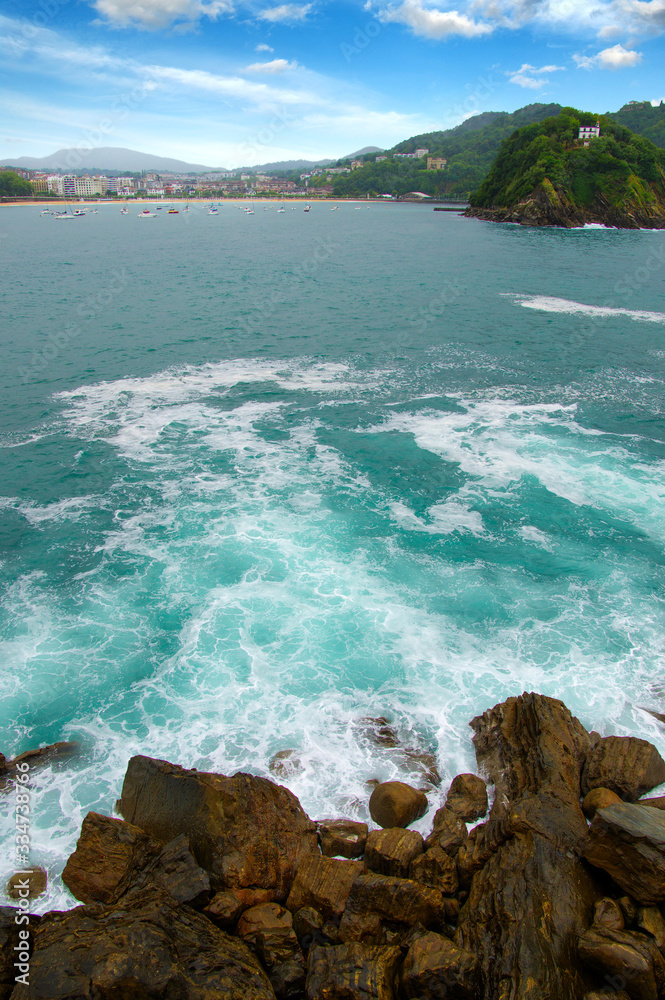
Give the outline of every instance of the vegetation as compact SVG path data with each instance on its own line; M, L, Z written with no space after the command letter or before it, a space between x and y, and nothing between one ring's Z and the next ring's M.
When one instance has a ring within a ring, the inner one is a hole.
M33 189L30 182L21 178L18 174L10 170L0 172L0 196L29 196L33 194Z
M578 140L579 125L594 125L598 119L595 115L564 107L559 115L521 128L503 142L500 151L485 180L471 199L472 206L483 208L510 207L527 198L540 186L550 198L564 198L573 205L585 209L600 200L616 209L631 207L652 208L665 197L665 152L646 139L605 117L600 117L601 135L584 146Z
M657 146L665 148L665 103L661 102L655 107L648 101L642 102L631 102L623 107L617 112L607 115L614 121L647 138Z

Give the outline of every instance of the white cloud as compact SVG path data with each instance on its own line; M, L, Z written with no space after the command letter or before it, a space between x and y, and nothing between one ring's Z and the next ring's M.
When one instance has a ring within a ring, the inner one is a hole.
M574 60L579 68L590 70L595 68L610 69L615 70L635 66L642 60L642 54L634 50L626 49L621 43L599 52L594 56L573 55Z
M194 24L204 16L214 20L222 14L232 13L234 8L231 0L137 0L93 0L93 7L109 22L118 27L135 26L154 30L163 28L175 22Z
M644 2L644 0L634 0L629 5L630 11L635 14L647 26L660 29L665 27L665 4L664 0L651 0L651 2Z
M295 61L290 62L285 59L275 59L271 61L263 63L256 63L246 66L243 72L267 74L280 74L288 70L298 69L299 64Z
M255 46L255 52L274 52L274 49L270 46L264 43L261 43Z
M506 74L509 78L509 82L527 89L540 89L548 84L550 81L540 75L558 71L562 71L566 68L554 65L549 65L538 68L528 64L523 64L519 70L515 71L507 71Z
M275 23L292 21L293 22L304 21L312 8L312 4L292 4L284 4L271 8L266 9L257 15L260 19Z
M378 12L377 18L384 23L398 23L407 25L416 35L432 39L439 39L452 35L461 35L465 37L475 37L491 33L494 29L491 24L474 21L466 15L460 13L456 10L444 11L424 6L423 0L405 0L396 7L388 7Z

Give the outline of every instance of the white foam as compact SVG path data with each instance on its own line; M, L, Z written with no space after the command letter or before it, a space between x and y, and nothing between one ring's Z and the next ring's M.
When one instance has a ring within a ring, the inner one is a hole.
M521 536L526 540L540 546L548 551L553 551L553 538L545 532L531 525L523 525L520 529Z
M617 307L591 305L552 296L536 295L526 295L507 293L501 293L505 296L512 298L523 307L544 312L612 318L613 317L624 316L640 322L665 323L665 313L645 310L633 310Z
M441 534L446 535L455 532L462 534L468 533L479 536L484 533L482 517L478 512L470 509L469 505L454 501L432 505L427 512L429 522L417 516L402 502L394 502L389 505L393 518L403 529L411 531L418 531L430 534Z

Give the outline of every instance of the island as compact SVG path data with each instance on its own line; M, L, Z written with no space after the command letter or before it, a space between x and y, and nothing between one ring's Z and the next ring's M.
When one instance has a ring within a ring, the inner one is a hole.
M591 224L630 229L665 229L665 152L647 139L605 117L564 107L558 115L520 128L504 141L486 178L472 197L464 215L490 221L516 223L527 226L551 226L573 228Z

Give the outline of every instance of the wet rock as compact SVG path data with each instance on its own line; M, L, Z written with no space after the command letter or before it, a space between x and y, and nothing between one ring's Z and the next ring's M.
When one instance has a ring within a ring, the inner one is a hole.
M227 890L223 890L215 894L203 911L206 916L221 928L227 930L234 928L245 908L235 894Z
M425 841L427 848L439 847L451 856L455 856L468 837L468 830L463 820L444 806L437 810L434 817L432 831Z
M589 830L588 839L584 849L584 856L591 864L608 872L617 883L637 901L645 905L665 900L665 814L643 806L622 802L598 811Z
M428 802L424 793L402 782L396 781L390 781L379 784L373 791L369 801L369 810L372 818L381 828L406 827L426 813L428 806Z
M344 939L348 940L348 930L352 920L359 916L373 914L385 919L408 925L420 923L425 927L442 926L444 910L441 894L438 890L415 882L409 879L402 879L371 873L358 875L352 886L340 927L340 932Z
M665 796L659 796L661 797L656 797L644 799L640 799L638 804L641 805L662 810L665 810Z
M461 949L446 937L432 931L419 937L410 948L404 962L402 973L402 984L406 997L421 1000L478 1000L480 985L478 962L475 956Z
M307 980L307 1000L395 1000L398 968L401 962L401 949L396 946L371 946L352 942L331 947L314 947L310 951Z
M33 865L24 872L13 874L7 882L7 895L13 899L31 899L39 897L46 891L48 880L48 872L42 867Z
M238 923L237 933L252 949L258 955L268 972L272 984L278 997L294 997L302 993L305 983L305 968L303 956L293 926L293 920L290 912L275 902L254 907L244 912Z
M191 850L199 865L214 876L217 888L237 888L258 887L273 890L278 901L286 899L302 857L319 851L315 828L290 791L265 779L241 773L231 777L188 770L166 762L138 756L130 760L123 786L120 810L126 820L140 827L156 839L168 842L182 833L189 836Z
M582 809L585 816L588 820L592 820L598 809L607 807L623 800L614 792L606 788L595 788L586 794L582 803Z
M308 948L314 940L320 936L324 923L324 919L320 913L312 907L307 906L300 909L293 914L293 927L302 948Z
M472 822L481 818L487 813L488 807L487 789L484 780L473 774L460 774L454 778L448 793L445 804L447 808L465 822Z
M457 891L459 883L456 861L438 847L434 847L422 854L410 863L409 877L415 881L439 889L442 893L452 895Z
M618 902L610 898L606 897L596 902L594 910L594 926L611 930L623 930L625 925L623 912Z
M90 811L84 818L76 849L69 858L62 875L62 880L76 898L84 903L107 902L130 871L143 867L151 857L157 853L161 845L137 826Z
M368 832L367 824L353 821L339 819L341 820L324 820L316 823L322 855L330 857L341 857L349 859L355 859L363 856Z
M207 904L211 895L211 885L209 875L196 862L189 848L189 837L180 835L163 847L155 857L151 858L142 870L130 870L110 898L109 902L116 902L127 892L135 888L146 889L151 886L158 886L174 897L178 902L185 903L195 908L201 908Z
M634 802L647 792L665 781L665 763L656 748L647 741L631 737L621 737L611 736L598 741L587 757L582 776L582 790L584 795L595 788L603 787L614 791L623 801Z
M636 927L653 938L661 953L665 953L665 919L660 910L656 907L639 907L636 916Z
M80 754L80 743L73 741L61 741L50 745L29 750L10 760L5 760L4 772L7 777L11 777L17 770L19 764L28 764L31 770L39 769L53 763L66 761Z
M274 990L256 958L243 942L224 933L205 917L158 890L126 894L120 903L108 906L96 902L63 913L55 912L45 915L35 933L35 945L30 965L30 986L16 986L11 1000L109 998L155 998L186 997L193 1000L274 1000Z
M605 928L592 927L579 939L579 956L588 968L602 975L605 980L615 991L624 990L632 1000L657 1000L665 985L665 962L654 942L644 935L631 931L612 931Z
M471 885L472 877L481 870L494 853L498 846L488 836L488 829L487 824L481 824L473 829L467 839L459 850L456 858L459 881L461 886L467 888Z
M286 749L276 752L269 762L269 768L271 772L281 779L287 779L303 771L301 756L294 749Z
M347 901L352 884L364 867L361 862L328 858L317 854L305 856L301 861L286 904L289 910L293 913L305 906L311 906L325 917L341 917Z
M424 845L423 838L419 833L398 827L372 831L367 838L365 850L365 863L370 870L381 874L403 878L407 878L409 874L409 868L412 861L423 853Z

